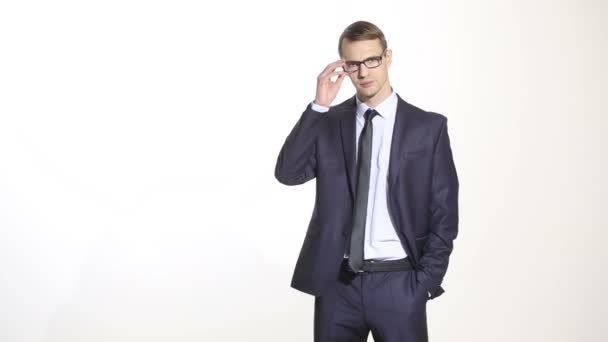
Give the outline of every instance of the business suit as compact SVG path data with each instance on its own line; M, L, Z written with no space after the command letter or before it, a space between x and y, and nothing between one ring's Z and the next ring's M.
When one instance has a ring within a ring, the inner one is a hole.
M428 300L444 293L441 283L447 270L449 258L458 229L458 181L447 131L447 119L443 115L424 111L398 97L388 172L387 201L391 218L408 258L415 268L412 275L416 293L428 294ZM332 289L336 279L340 277L344 251L352 228L351 224L356 188L356 175L355 96L323 113L316 112L308 106L286 139L277 159L275 177L282 183L288 185L299 185L316 177L316 193L314 209L293 275L291 286L319 298Z

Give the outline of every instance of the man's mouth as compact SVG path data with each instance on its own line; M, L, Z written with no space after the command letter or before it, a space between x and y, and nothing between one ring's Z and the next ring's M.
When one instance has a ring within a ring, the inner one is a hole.
M359 84L363 87L368 87L372 85L374 81L372 80L368 81L362 82Z

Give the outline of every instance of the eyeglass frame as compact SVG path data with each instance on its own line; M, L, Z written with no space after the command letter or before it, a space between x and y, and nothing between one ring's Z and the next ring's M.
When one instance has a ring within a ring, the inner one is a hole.
M358 72L360 69L361 64L363 64L369 69L377 68L378 67L382 65L383 58L386 56L387 49L384 49L381 55L369 57L362 61L345 61L345 65L343 66L343 70L348 73L351 73ZM379 64L373 67L370 67L365 63L371 60L378 60ZM352 64L356 64L357 68L355 70L349 71L346 70L346 64L349 64L348 63Z

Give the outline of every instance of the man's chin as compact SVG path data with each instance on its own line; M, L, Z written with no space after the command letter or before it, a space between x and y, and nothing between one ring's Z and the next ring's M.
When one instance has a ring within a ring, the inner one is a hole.
M358 89L358 91L357 93L360 98L366 100L371 98L377 94L377 92L371 89L365 88L363 89Z

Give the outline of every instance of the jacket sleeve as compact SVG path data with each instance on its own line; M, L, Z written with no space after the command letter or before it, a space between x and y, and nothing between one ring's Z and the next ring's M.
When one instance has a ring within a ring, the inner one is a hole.
M444 290L440 285L447 270L450 255L453 249L453 241L456 237L458 232L458 198L459 184L456 170L453 159L447 128L447 118L442 116L442 121L439 134L434 149L429 214L430 229L428 237L417 266L416 277L419 283L430 292L429 299L432 299L442 294Z
M285 140L278 156L275 168L275 178L280 182L286 185L297 185L302 184L316 177L316 140L319 129L325 114L313 110L310 103Z

